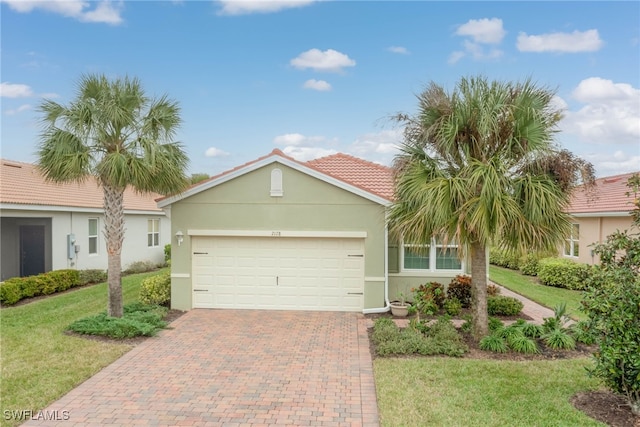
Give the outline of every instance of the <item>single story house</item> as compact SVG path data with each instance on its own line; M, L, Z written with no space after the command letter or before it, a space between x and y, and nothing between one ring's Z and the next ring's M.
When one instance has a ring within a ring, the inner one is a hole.
M58 269L107 269L106 245L103 234L103 191L92 178L82 183L72 183L58 184L46 181L34 164L0 159L0 281L17 276L27 276ZM128 188L124 196L125 218L125 238L122 251L122 264L124 268L136 261L150 261L158 264L164 262L164 245L170 242L170 224L163 211L156 206L155 199L160 195L154 194L141 195Z
M600 178L596 180L596 187L593 194L587 194L583 187L577 188L573 195L568 211L573 216L573 229L571 235L567 237L564 245L561 249L561 256L583 263L594 264L599 263L599 259L593 252L593 244L606 241L607 236L618 230L622 231L631 229L632 225L631 212L634 208L632 196L625 195L630 190L626 182L631 176L640 172L635 172Z
M411 287L433 280L446 284L457 274L468 273L467 263L458 259L456 244L446 247L434 240L426 252L416 250L415 246L390 241L385 218L386 210L393 198L393 176L390 168L344 154L337 154L306 162L297 161L276 149L269 154L192 186L182 194L158 199L158 204L171 219L172 249L171 299L172 308L184 310L195 308L225 308L376 312L387 310L389 301L395 299L399 291L408 292Z

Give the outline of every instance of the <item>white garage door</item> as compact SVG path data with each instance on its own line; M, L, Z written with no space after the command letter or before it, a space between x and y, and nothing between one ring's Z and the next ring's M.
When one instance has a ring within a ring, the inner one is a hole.
M193 308L231 308L329 311L361 311L363 307L364 269L364 239L264 237L192 237L192 252Z

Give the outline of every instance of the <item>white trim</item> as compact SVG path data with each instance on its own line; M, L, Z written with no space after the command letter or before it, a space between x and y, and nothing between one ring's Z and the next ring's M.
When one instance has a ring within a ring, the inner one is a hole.
M273 163L279 163L305 174L313 177L347 191L384 206L389 206L391 201L332 177L274 153L265 158L230 172L191 188L180 194L166 198L157 202L159 208L163 208L166 206L236 178Z
M429 244L421 245L405 245L403 241L398 247L400 252L399 269L400 273L409 273L405 276L432 276L436 273L448 273L449 275L452 273L463 273L466 269L466 263L464 258L460 259L461 269L440 269L436 268L437 262L437 252L438 248L448 248L446 247L456 248L459 252L460 248L460 244L456 243L455 245L450 246L440 243L439 245L434 237ZM407 247L416 246L429 246L429 269L408 269L404 267L405 249Z
M77 207L65 206L40 205L22 204L0 203L0 210L5 211L9 210L32 211L42 212L42 211L65 212L74 212L95 213L104 214L104 208ZM165 216L165 212L161 210L133 210L125 209L123 213L131 215L158 215Z
M626 217L631 216L631 211L627 212L604 212L582 213L569 213L569 216L570 215L577 218L590 217Z
M211 230L187 229L187 235L192 236L208 236L231 237L294 237L317 238L367 238L367 231L305 231L283 230Z
M189 273L171 273L170 277L173 278L190 278L191 276L191 274Z
M384 277L364 277L364 281L367 282L383 282L387 279Z
M406 271L402 272L396 273L389 273L389 277L435 277L452 278L451 273L461 274L465 274L460 272L460 270L438 270L434 271L424 270L412 270Z

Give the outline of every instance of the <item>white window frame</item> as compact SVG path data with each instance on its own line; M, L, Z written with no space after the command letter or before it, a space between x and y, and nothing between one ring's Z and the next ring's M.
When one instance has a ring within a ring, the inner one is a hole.
M406 244L403 242L400 248L400 272L423 273L450 272L465 272L465 260L462 258L460 269L440 269L436 268L437 264L437 250L443 248L459 248L459 245L455 242L448 242L446 246L442 242L438 243L435 238L432 238L430 244L425 244L421 245L415 244ZM405 248L410 247L429 246L429 269L413 269L405 268Z
M151 248L160 247L160 218L149 218L147 222L147 247ZM150 227L152 231L149 231ZM156 239L153 239L155 235ZM150 226L151 223L151 227Z
M580 224L578 223L571 223L571 231L569 237L565 239L563 250L563 256L573 258L578 258L580 250L579 244ZM576 248L578 249L576 255Z
M88 230L87 251L88 255L92 256L99 255L99 218L95 217L91 218L88 218ZM96 225L96 234L91 234L91 221L95 221ZM95 239L95 252L91 252L91 243L92 239Z

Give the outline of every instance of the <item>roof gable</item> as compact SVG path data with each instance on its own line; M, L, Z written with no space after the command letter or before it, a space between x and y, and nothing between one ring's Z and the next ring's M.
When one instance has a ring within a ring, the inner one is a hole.
M624 194L630 190L627 186L627 181L631 176L640 172L629 173L600 178L596 180L595 195L590 198L583 186L577 187L572 196L570 204L567 212L573 214L592 214L603 213L607 214L622 213L629 213L633 208L633 198Z
M13 161L0 159L0 203L28 206L51 206L75 208L103 209L103 192L94 178L90 177L82 183L73 182L65 183L56 183L46 180L34 164ZM160 212L154 200L159 195L154 193L148 194L139 194L130 188L126 188L124 196L124 210L149 211Z
M270 154L249 162L194 185L181 194L158 199L158 206L162 208L196 194L273 163L280 163L298 171L382 205L389 205L391 197L386 197L384 192L380 191L375 185L366 186L367 182L379 182L375 179L368 180L364 178L374 172L379 173L386 168L369 162L351 156L341 155L341 157L331 156L322 159L334 158L317 163L311 162L300 162L284 154L281 150L275 149ZM353 166L358 166L365 173L356 173L349 176L345 173L348 169L348 162ZM358 175L361 179L355 179Z

